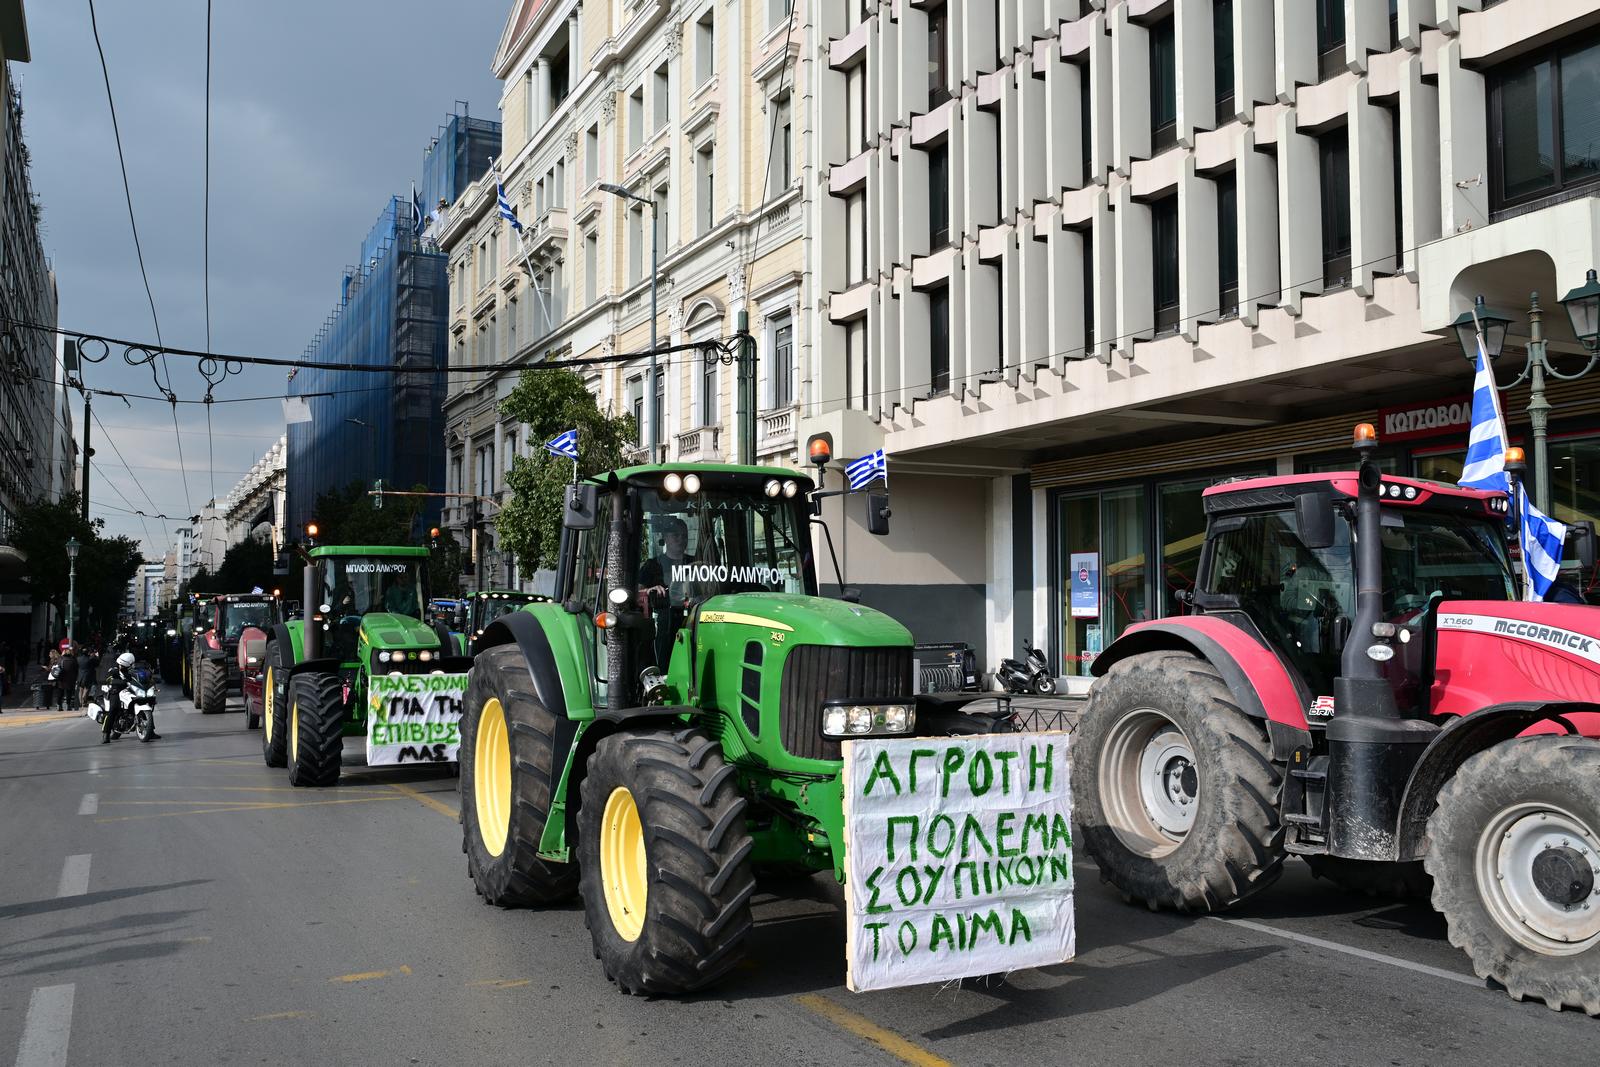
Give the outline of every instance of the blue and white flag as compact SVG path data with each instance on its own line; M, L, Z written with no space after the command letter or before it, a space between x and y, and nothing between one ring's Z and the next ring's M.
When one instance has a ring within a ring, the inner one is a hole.
M864 488L880 476L887 482L887 466L885 452L881 448L850 463L845 471L851 491Z
M1525 487L1519 485L1520 509L1519 536L1529 601L1542 601L1559 574L1566 531L1566 525L1546 517L1529 499Z
M1480 334L1472 399L1469 444L1462 473L1458 484L1465 487L1509 493L1510 489L1505 473L1505 456L1507 436L1492 372Z
M520 233L523 229L523 225L518 218L512 205L506 194L497 171L496 180L498 213L501 217L509 222L514 230Z
M576 429L571 429L544 443L544 448L553 454L574 460L578 460L578 437Z

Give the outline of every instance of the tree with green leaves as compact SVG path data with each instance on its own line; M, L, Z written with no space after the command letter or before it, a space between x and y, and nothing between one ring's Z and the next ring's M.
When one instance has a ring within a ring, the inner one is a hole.
M102 537L103 519L84 520L77 493L66 493L58 502L38 501L19 510L11 544L29 558L24 583L32 599L53 604L60 616L65 614L71 571L65 547L67 540L74 537L80 544L76 565L76 593L80 620L79 635L111 632L123 604L128 585L143 559L139 544L129 537Z
M614 416L602 410L580 376L571 370L525 369L517 386L500 404L501 414L529 425L532 441L544 441L570 429L577 429L579 449L578 469L581 476L590 476L621 467L625 451L637 442L637 430L632 415ZM501 550L511 553L524 573L555 566L558 559L565 487L572 480L573 462L540 449L529 456L516 456L506 480L511 495L494 519Z

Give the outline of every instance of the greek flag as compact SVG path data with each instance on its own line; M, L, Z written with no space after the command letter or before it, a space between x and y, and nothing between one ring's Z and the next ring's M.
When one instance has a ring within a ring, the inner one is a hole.
M1505 473L1506 432L1493 377L1480 334L1472 400L1469 444L1463 470L1458 484L1465 487L1509 493L1510 489Z
M880 448L873 453L855 460L845 468L850 490L860 490L880 476L887 482L887 465L884 450Z
M520 233L523 227L506 195L504 188L497 173L497 196L498 212L500 216L510 222L513 229Z
M1518 490L1520 509L1519 537L1525 574L1528 585L1528 600L1541 602L1558 576L1567 526L1546 516L1529 500L1525 487L1519 485Z
M553 454L574 460L578 459L578 437L576 429L571 429L544 443L544 448Z

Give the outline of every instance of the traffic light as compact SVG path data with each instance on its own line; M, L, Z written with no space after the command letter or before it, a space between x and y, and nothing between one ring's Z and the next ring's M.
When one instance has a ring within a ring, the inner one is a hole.
M374 486L374 496L373 498L375 511L383 509L383 479L375 479Z
M439 527L432 527L430 530L430 548L437 550L440 546L440 541L441 531Z
M480 502L477 498L473 498L469 503L468 508L468 527L471 529L481 529L482 525L481 508Z

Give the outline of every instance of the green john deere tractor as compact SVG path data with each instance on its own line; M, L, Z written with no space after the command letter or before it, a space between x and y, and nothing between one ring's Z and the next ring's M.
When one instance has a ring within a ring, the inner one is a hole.
M345 736L366 736L368 765L453 761L461 695L470 661L458 654L459 642L443 625L424 622L428 549L419 547L325 546L312 548L306 555L303 618L276 625L267 637L263 686L263 757L268 766L287 767L292 786L330 786L339 779Z
M819 597L811 529L821 493L803 472L729 464L631 467L569 487L554 601L528 604L491 622L477 644L462 721L460 781L464 846L477 892L489 903L504 906L548 905L580 894L597 955L608 977L629 994L682 994L726 976L742 956L757 874L845 873L841 742L848 738L973 734L1012 730L1009 711L979 716L963 706L977 695L915 696L912 636L900 622L855 601ZM868 497L871 532L887 532L887 496Z
M476 651L475 645L490 623L502 616L532 603L548 602L550 598L542 595L509 590L483 590L468 595L466 599L467 609L467 618L464 637L472 651Z

